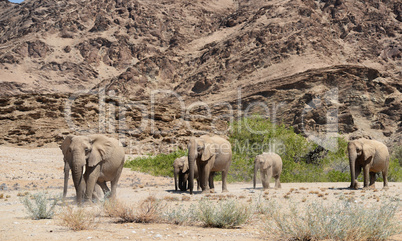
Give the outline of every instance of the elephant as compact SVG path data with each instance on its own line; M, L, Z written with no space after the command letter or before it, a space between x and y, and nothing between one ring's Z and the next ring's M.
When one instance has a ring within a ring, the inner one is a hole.
M80 136L67 136L60 147L63 153L65 162L64 173L64 184L63 197L66 196L69 171L71 168L78 204L82 203L83 197L86 200L92 201L93 193L95 188L95 184L98 184L102 189L105 195L109 193L111 198L115 198L117 184L121 174L125 158L125 153L118 140L103 135L97 134L98 135ZM111 182L111 193L106 184L107 180Z
M272 176L273 177L275 178L275 188L281 188L280 180L280 176L282 171L282 165L283 165L281 157L278 154L270 152L269 153L265 153L255 156L254 167L253 187L255 190L256 186L256 181L258 168L260 171L262 182L263 188L264 190L269 188L269 182Z
M188 144L188 153L189 175L189 184L190 194L193 194L195 167L197 165L199 177L200 185L203 193L214 192L214 186L213 179L215 172L220 171L222 172L222 192L228 192L226 180L231 163L232 155L231 145L229 141L217 135L203 135L197 138L192 136ZM209 180L209 187L206 186Z
M188 158L187 156L183 156L183 157L178 158L174 161L173 165L174 169L174 174L175 188L176 192L178 190L178 186L181 191L186 191L188 186L187 185L189 174ZM194 176L197 180L197 190L201 189L200 188L200 184L198 176L198 170L196 165L194 171ZM179 182L177 185L177 175L179 178Z
M357 179L363 167L364 184L364 188L375 187L376 172L382 172L384 183L383 189L388 189L388 181L387 177L389 165L389 155L388 148L382 143L378 141L361 138L356 140L350 141L348 144L348 151L350 168L351 176L351 183L350 188L354 189L358 189L358 183Z

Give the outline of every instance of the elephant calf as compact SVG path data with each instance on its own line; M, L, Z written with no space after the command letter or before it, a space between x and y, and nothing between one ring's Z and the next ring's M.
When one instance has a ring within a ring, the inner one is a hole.
M186 191L188 187L189 168L188 161L188 156L184 156L176 159L175 160L173 164L174 170L174 175L175 189L177 192L178 188L182 191ZM197 190L201 189L200 188L200 185L198 175L198 171L197 166L195 166L194 171L194 177L197 181ZM177 181L177 176L179 179L178 183Z
M262 180L262 184L264 189L268 189L269 187L269 182L272 176L273 177L275 178L275 188L281 188L280 180L280 176L282 171L282 161L281 157L277 154L269 152L270 153L264 153L256 156L254 163L254 171L253 184L253 188L256 188L256 178L258 169L260 169L261 178Z

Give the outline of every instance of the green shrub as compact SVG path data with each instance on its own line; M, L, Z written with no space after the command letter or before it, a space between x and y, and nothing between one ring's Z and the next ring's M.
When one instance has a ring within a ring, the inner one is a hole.
M402 147L400 146L395 146L393 149L391 157L391 159L396 159L396 161L400 164L398 165L402 167Z
M388 173L388 181L395 182L401 182L402 180L402 167L401 167L398 159L394 158L390 160L390 163Z
M52 198L50 196L43 192L39 193L38 193L31 195L27 195L20 199L21 202L24 206L27 212L30 216L31 218L36 220L41 219L49 219L53 218L54 214L54 210L59 200L58 198L54 198L53 197L53 201L48 200ZM33 198L34 202L31 201Z
M204 226L208 227L227 228L234 228L239 226L243 224L250 218L252 214L252 210L247 205L239 203L237 200L232 199L219 202L215 204L210 201L206 199L202 199L198 204L196 214L197 220L201 222Z
M180 157L187 155L187 150L178 150L168 154L159 154L155 156L140 157L129 160L125 162L124 167L129 168L134 171L138 171L148 173L152 175L159 176L168 176L173 177L173 164L174 160Z
M233 154L231 167L229 173L229 181L250 181L253 176L254 160L255 156L264 152L272 151L280 155L283 161L283 168L281 176L281 182L317 182L340 181L348 181L349 175L349 166L346 153L347 143L343 138L338 138L338 147L335 152L329 151L324 157L319 160L319 165L312 164L308 164L302 161L295 162L316 148L317 144L310 142L303 136L294 132L293 128L288 128L282 124L277 125L259 116L253 116L248 118L244 118L239 121L232 122L230 138Z
M372 240L384 240L394 234L401 233L401 226L394 217L398 209L398 202L376 203L370 206L348 201L337 201L339 202L325 204L318 202L312 202L305 205L297 205L294 203L290 204L288 208L284 208L276 203L269 203L268 215L274 222L267 223L267 227L273 232L279 232L280 235L296 240Z

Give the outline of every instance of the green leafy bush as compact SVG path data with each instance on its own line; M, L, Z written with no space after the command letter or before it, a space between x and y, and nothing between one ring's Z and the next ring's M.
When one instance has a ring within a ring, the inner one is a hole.
M312 164L308 164L302 161L298 161L310 151L317 148L317 144L310 142L303 136L294 132L293 128L287 128L284 124L277 125L259 116L253 116L248 118L244 118L239 121L234 122L231 128L230 141L232 145L233 152L232 163L229 173L230 176L229 181L250 181L253 175L254 161L255 156L264 152L272 151L280 155L283 161L283 170L281 176L281 182L317 182L340 181L348 181L349 175L349 166L346 154L347 142L341 138L337 139L338 148L333 152L329 151L324 157L319 160L319 165Z
M400 165L399 160L395 158L391 158L389 167L388 176L388 181L395 182L401 182L402 180L402 168Z
M140 157L129 160L125 162L124 167L131 168L131 170L143 172L151 174L157 176L168 176L173 177L173 164L174 160L180 157L187 155L187 150L178 150L168 154L159 154L155 156L150 155L145 157Z
M27 195L20 199L30 217L33 219L37 220L42 219L49 219L53 218L54 214L54 210L59 200L58 198L53 198L53 201L50 201L51 197L42 191L41 193L37 193L32 195ZM34 202L31 201L34 200Z

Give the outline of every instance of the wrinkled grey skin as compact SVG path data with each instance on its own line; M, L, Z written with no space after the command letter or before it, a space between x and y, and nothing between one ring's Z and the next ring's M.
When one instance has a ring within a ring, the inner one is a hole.
M282 161L281 157L277 154L273 153L262 153L264 154L257 155L254 162L254 168L253 187L255 190L256 186L256 180L258 168L260 171L262 182L263 188L264 190L269 188L269 182L272 176L273 177L275 178L275 188L281 188L280 180L280 176L282 171Z
M197 165L201 189L202 189L202 193L214 192L214 186L213 179L215 172L222 171L222 192L228 192L226 179L231 164L232 154L230 142L216 135L211 136L209 135L204 135L198 138L192 137L188 144L188 160L190 173L189 178L189 184L190 194L193 194L195 164ZM209 188L207 185L209 181Z
M382 143L375 140L371 140L362 138L361 139L350 141L348 144L348 148L349 160L351 176L351 183L350 188L354 189L358 189L359 185L357 179L363 168L364 184L364 188L374 188L375 186L376 172L382 172L384 183L384 188L387 189L388 187L388 182L387 177L389 165L389 155L388 148Z
M185 156L176 159L173 164L174 169L174 173L175 189L177 191L179 186L180 191L186 191L188 188L188 184L187 186L189 174L188 158L189 157ZM197 179L197 190L199 190L200 189L200 185L198 177L198 170L196 166L195 165L194 174L194 178ZM176 181L178 177L179 181Z
M106 184L107 181L111 181L111 198L115 197L117 184L121 174L124 162L125 155L123 147L121 147L116 139L110 138L103 135L92 135L88 136L67 136L60 148L62 149L64 156L65 163L64 174L65 174L63 196L65 197L67 190L67 186L69 171L71 169L77 196L77 202L82 204L83 198L92 201L95 184L99 184L106 196L110 191Z

